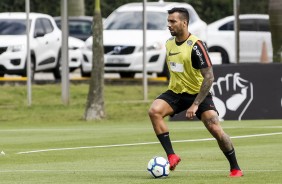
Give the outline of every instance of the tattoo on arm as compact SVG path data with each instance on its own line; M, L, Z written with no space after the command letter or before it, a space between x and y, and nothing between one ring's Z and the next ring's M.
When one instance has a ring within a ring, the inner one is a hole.
M203 74L204 79L201 86L200 91L196 98L195 97L194 103L195 105L199 105L206 97L208 94L214 80L213 70L212 67L208 67L206 68L200 69L202 76Z

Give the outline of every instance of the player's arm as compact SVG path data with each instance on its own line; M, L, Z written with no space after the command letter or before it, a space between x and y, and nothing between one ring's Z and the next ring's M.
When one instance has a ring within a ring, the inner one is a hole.
M197 41L194 46L192 52L192 65L195 69L199 69L204 79L203 80L200 90L193 103L187 110L186 113L186 117L192 119L197 114L195 114L198 109L199 104L205 99L208 94L213 82L214 78L212 67L209 56L208 55L207 49L204 44L200 41Z
M214 78L212 66L208 53L206 46L201 42L203 41L196 41L198 42L194 45L196 46L192 53L193 63L194 64L196 68L200 69L200 71L204 79L201 86L200 90L197 96L194 101L195 106L196 105L199 105L206 97L208 94L214 80Z
M194 101L195 106L196 105L199 105L205 98L208 94L213 83L214 79L213 71L211 66L209 66L209 67L201 69L200 69L202 76L203 74L204 79L201 86L200 90L197 96Z

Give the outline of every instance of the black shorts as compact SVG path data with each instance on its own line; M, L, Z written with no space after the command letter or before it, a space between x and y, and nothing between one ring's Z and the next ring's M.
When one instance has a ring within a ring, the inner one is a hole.
M170 90L168 90L159 96L158 95L157 99L161 99L165 101L171 106L174 111L174 113L170 116L172 116L181 112L188 109L193 103L197 95L198 94L192 95L187 93L183 93L177 94ZM197 112L196 110L196 115L199 120L201 120L201 114L206 111L209 110L213 110L217 112L218 113L217 109L215 107L214 102L213 102L211 93L210 92L207 96L199 106Z

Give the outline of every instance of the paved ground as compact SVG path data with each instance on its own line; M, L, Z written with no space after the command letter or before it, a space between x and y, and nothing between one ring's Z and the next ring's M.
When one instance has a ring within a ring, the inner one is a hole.
M130 78L125 79L121 79L117 73L106 73L105 76L105 82L108 83L126 83L131 84L138 83L142 83L143 79L143 74L136 74L134 79L128 79ZM43 73L36 73L35 76L35 82L33 82L39 84L52 83L56 83L55 79L52 73L45 73L41 72ZM25 83L27 80L27 78L16 75L5 75L4 77L0 78L0 82L3 84L8 83L12 83L16 82ZM75 71L70 73L69 76L71 82L79 83L80 82L86 82L90 79L81 77L79 68ZM163 77L156 77L156 75L155 74L151 75L148 74L148 81L152 83L156 82L157 83L162 83L167 82L167 79Z

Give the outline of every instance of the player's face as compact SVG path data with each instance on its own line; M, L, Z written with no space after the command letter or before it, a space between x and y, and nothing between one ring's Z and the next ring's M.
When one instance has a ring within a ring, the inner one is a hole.
M187 29L187 24L185 20L181 20L180 15L178 12L174 12L176 13L169 14L168 17L167 22L168 20L168 28L172 36L181 36L184 32L185 29Z

